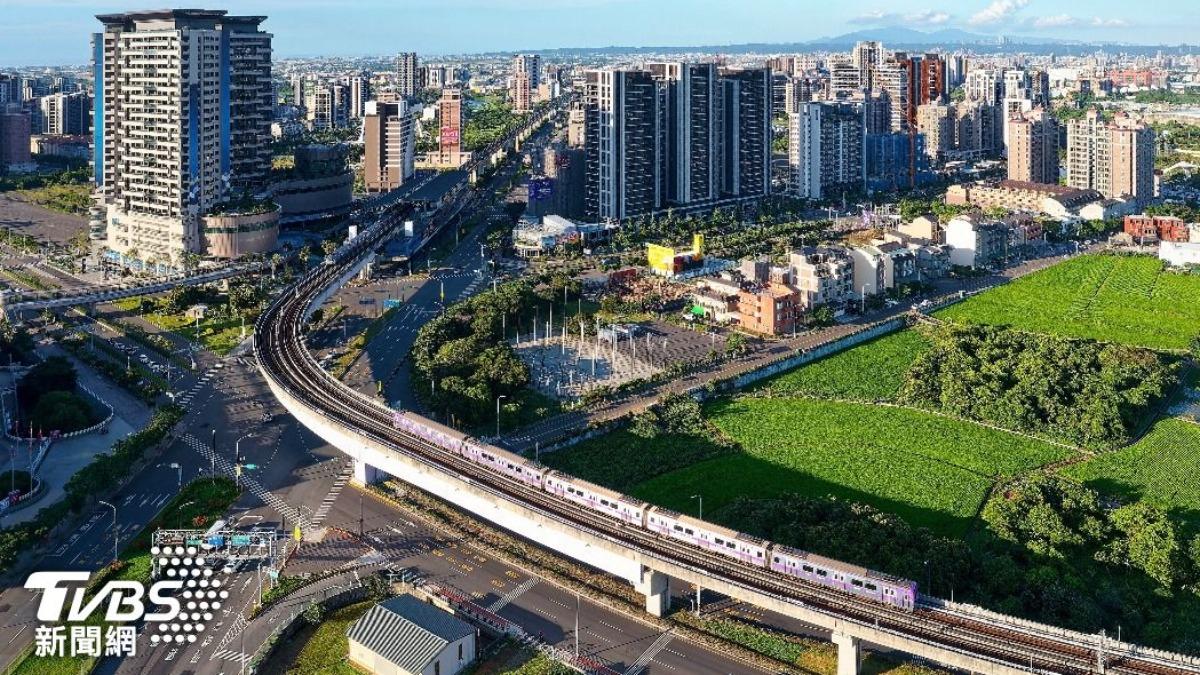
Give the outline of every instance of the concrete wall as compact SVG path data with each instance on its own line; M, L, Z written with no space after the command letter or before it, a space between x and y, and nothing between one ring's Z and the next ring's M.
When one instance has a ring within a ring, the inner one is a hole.
M277 243L279 224L279 209L267 213L255 214L237 214L205 216L202 220L202 230L206 255L222 258L234 258L253 253L265 253L274 249Z

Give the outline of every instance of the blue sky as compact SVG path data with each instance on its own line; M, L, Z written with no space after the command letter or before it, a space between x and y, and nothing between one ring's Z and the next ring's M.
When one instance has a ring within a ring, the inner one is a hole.
M870 27L901 25L917 29L962 28L972 32L1150 43L1196 42L1200 23L1200 4L1192 0L1091 0L1085 4L1079 0L849 0L826 4L815 0L229 0L177 0L184 5L268 15L267 28L274 33L277 56L384 54L405 50L434 54L582 46L682 45L804 41ZM170 1L0 0L0 66L86 63L88 35L98 27L94 14L166 6Z

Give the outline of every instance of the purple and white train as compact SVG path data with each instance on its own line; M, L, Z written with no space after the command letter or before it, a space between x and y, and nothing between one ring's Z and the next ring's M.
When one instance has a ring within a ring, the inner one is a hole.
M477 442L460 432L409 412L396 411L393 416L393 426L399 430L462 456L470 461L619 521L626 526L636 527L753 565L861 597L912 611L917 600L917 586L914 582L767 541L650 504L549 468L497 447Z

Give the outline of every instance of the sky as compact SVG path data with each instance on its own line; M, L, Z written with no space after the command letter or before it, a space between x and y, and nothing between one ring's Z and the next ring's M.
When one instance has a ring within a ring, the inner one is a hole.
M832 4L814 0L224 0L183 0L183 6L268 16L265 28L274 34L277 57L379 55L411 50L427 55L574 47L715 45L754 42L801 42L868 28L897 25L920 30L957 28L983 34L1036 35L1070 39L1156 44L1196 43L1200 24L1200 4L1192 0L958 0L841 0ZM95 14L164 7L169 0L0 0L0 69L9 66L86 64L89 35L99 29Z

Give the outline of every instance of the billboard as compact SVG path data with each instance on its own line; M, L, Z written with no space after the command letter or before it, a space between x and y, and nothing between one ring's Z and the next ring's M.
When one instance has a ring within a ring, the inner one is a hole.
M440 134L439 139L441 144L455 144L460 142L460 131L458 127L452 126L442 126L440 129Z

